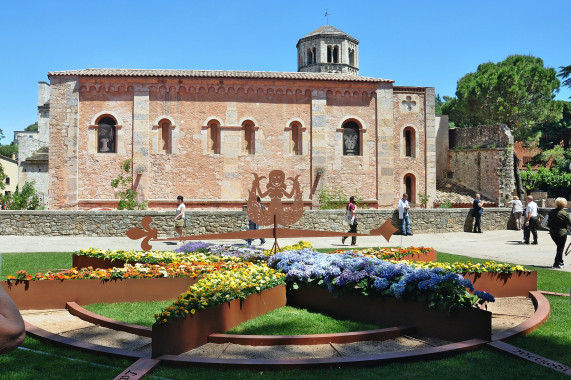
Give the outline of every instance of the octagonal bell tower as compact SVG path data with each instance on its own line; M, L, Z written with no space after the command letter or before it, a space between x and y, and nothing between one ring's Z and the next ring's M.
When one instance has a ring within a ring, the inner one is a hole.
M358 61L358 47L359 41L336 28L327 25L321 27L300 39L296 45L298 52L298 72L311 72L340 73L358 75L359 68Z

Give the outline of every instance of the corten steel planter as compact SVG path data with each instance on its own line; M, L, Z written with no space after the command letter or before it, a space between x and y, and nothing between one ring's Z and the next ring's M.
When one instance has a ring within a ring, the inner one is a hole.
M432 250L427 252L416 254L407 255L400 258L394 259L398 261L404 260L411 261L429 262L438 260L437 259L437 254L436 250Z
M80 269L89 267L96 268L100 268L104 269L116 267L120 268L124 267L126 262L133 264L136 262L132 262L116 259L118 260L113 260L95 257L91 257L82 255L73 254L72 259L72 267Z
M163 324L155 324L152 328L152 357L156 358L163 355L177 355L207 343L208 336L213 333L222 333L246 321L286 305L286 295L285 284L249 296L245 299L238 299L199 311L193 315L189 315L185 318L179 318Z
M288 305L306 308L310 310L324 312L338 317L372 323L376 323L393 326L406 325L415 327L420 335L435 337L451 341L459 341L477 338L485 340L491 340L491 319L492 313L481 309L457 307L448 314L429 307L425 303L410 301L403 301L390 297L365 296L356 292L345 292L336 297L324 286L303 286L296 290L287 290Z
M527 297L530 291L537 291L537 271L532 271L530 272L516 272L509 274L502 274L486 272L480 273L468 273L461 275L466 279L471 280L475 289L490 293L495 297L511 297L522 296Z
M182 277L180 278L151 278L114 280L106 281L95 279L59 280L22 281L9 285L6 281L2 281L1 285L20 310L33 309L62 309L66 307L66 303L72 301L80 305L104 302L105 303L150 301L175 299L198 280L194 278Z

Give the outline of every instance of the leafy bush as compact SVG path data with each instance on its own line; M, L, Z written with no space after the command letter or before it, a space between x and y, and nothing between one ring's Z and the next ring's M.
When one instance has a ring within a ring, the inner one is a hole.
M146 209L146 202L137 202L137 197L138 193L133 189L131 172L132 158L124 161L121 167L124 172L119 174L116 178L111 181L111 186L116 189L115 194L120 200L118 206L118 210L125 210Z
M549 170L544 168L540 168L536 171L534 171L528 166L527 170L521 172L522 183L526 191L529 192L536 189L541 189L548 192L549 197L563 197L568 198L571 194L571 173L560 172L558 169Z
M452 205L451 201L449 200L444 200L446 201L441 201L443 202L439 204L438 208L453 208Z
M13 193L2 196L1 203L7 205L8 209L13 210L35 210L44 208L40 204L40 200L38 195L34 187L35 182L34 181L30 182L26 182L20 191L18 185L14 193Z
M349 199L349 195L346 194L340 186L336 185L331 187L325 184L320 192L319 192L317 197L320 209L343 209L347 203ZM361 200L358 195L358 191L356 189L352 195L355 196L355 200L357 204L362 204Z

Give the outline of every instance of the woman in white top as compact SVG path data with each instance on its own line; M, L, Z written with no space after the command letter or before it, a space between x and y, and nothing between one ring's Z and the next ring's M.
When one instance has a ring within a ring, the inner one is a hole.
M175 232L180 236L178 237L182 237L182 231L184 226L185 210L185 205L183 202L183 196L179 195L177 198L178 206L176 210L176 216L174 217L175 227ZM182 240L177 243L178 244L183 244Z
M523 205L521 201L522 200L519 200L518 196L514 196L512 201L508 202L512 204L512 211L516 222L517 230L521 230L522 226L522 222L521 218L523 213Z

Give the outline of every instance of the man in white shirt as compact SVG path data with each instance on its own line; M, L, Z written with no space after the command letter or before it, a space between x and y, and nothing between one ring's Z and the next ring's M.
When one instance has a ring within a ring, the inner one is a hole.
M410 236L414 235L410 231L410 224L408 212L410 208L409 203L407 199L408 197L405 192L400 200L399 199L398 206L399 218L401 230L401 234L404 236L408 235Z
M533 237L533 241L532 244L536 245L538 244L537 235L538 206L533 200L533 196L526 196L527 204L524 215L525 215L525 219L524 240L524 244L529 244L530 231Z

